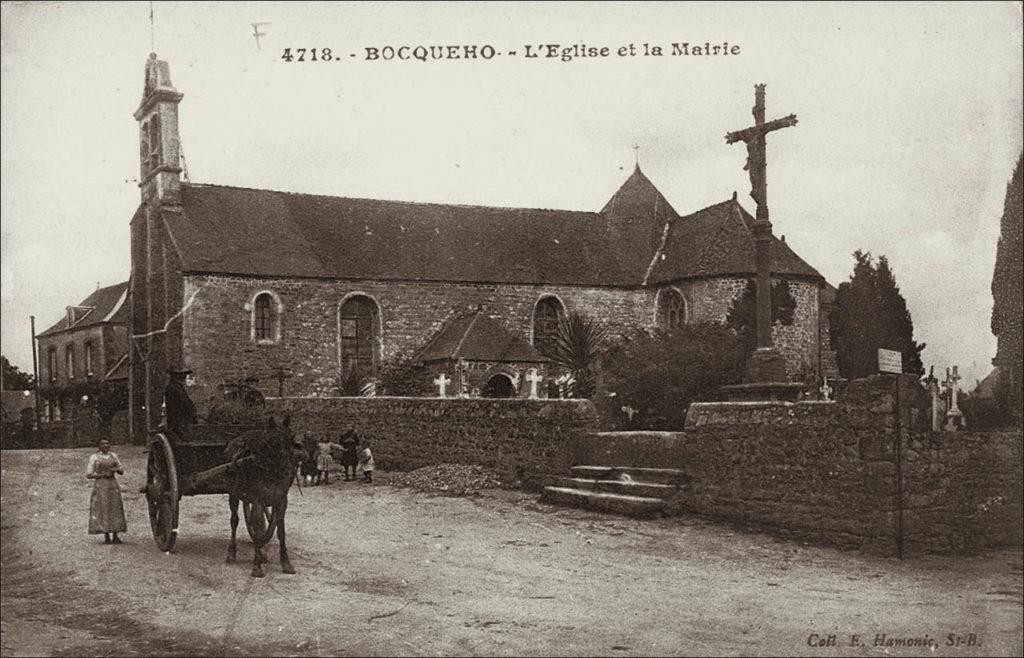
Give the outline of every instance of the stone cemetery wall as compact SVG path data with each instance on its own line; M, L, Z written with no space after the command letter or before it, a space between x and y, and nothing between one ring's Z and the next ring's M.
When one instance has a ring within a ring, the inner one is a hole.
M918 433L905 440L903 466L904 481L903 486L905 547L911 552L934 551L938 552L969 551L989 546L1021 544L1024 539L1024 518L1022 472L1024 438L1021 431L1011 432Z
M770 403L766 402L692 404L684 432L632 432L598 433L578 438L569 449L572 463L679 468L687 474L691 488L675 502L683 510L789 531L827 543L895 556L900 500L897 496L896 413L894 382L890 376L851 381L837 402ZM903 377L900 390L901 457L904 554L957 551L1022 542L1022 488L1022 431L997 433L930 433L928 396L912 377Z
M335 441L349 428L357 430L362 437L371 439L375 464L385 470L408 470L441 463L455 463L480 465L496 470L505 482L521 481L528 486L535 486L551 475L564 475L569 464L566 446L574 444L581 435L593 432L597 425L597 414L591 402L582 400L456 399L394 397L339 398L270 398L267 402L269 412L277 414L291 414L293 427L299 433L309 430Z

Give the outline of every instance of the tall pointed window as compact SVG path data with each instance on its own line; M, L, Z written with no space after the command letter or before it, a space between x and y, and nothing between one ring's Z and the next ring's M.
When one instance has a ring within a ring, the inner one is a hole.
M57 377L57 354L56 349L49 349L47 356L47 372L49 381L51 384L55 384Z
M563 305L556 297L549 296L541 299L535 306L533 328L533 343L536 349L543 354L550 354L557 340L559 320L566 314Z
M658 298L658 319L659 325L662 329L671 330L682 327L687 321L687 308L685 300L679 292L672 288L663 289Z
M345 302L339 310L339 354L342 377L371 375L375 372L378 335L378 310L374 301L364 296L356 296Z

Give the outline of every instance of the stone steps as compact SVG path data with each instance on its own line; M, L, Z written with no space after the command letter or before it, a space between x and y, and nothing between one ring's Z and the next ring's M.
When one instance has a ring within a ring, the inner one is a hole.
M603 466L581 465L572 467L570 471L574 477L589 479L606 480L620 479L622 475L628 475L634 482L655 483L676 486L687 485L688 479L685 473L678 469L637 467L625 466Z
M551 503L622 514L635 517L648 518L662 515L667 507L664 499L641 496L636 496L584 490L574 488L549 486L544 489L541 500Z
M565 477L558 480L554 486L584 490L659 498L664 498L676 493L677 487L666 484L632 481L628 482L614 479L605 480L601 479L590 479L575 477Z
M674 503L681 492L689 489L687 477L683 471L677 469L613 466L579 465L570 468L572 477L559 478L552 486L545 487L541 499L545 502L627 515L642 518L648 518L665 515L678 507Z

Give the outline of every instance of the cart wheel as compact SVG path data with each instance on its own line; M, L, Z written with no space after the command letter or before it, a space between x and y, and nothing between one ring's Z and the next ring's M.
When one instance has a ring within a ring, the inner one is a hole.
M157 434L151 442L147 464L147 481L146 494L152 531L155 540L160 550L166 552L173 548L178 530L178 521L179 487L174 454L169 441L165 435Z
M270 541L276 531L277 521L277 508L273 505L265 505L260 502L243 501L243 514L248 532L253 542L260 546Z

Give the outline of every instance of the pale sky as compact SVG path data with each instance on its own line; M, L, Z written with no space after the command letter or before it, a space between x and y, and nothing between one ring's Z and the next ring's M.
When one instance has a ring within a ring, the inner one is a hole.
M682 215L726 199L737 189L742 203L753 213L742 145L726 146L723 134L750 125L754 83L767 82L767 118L797 113L800 124L768 137L769 200L775 232L834 285L848 279L857 248L888 256L912 314L925 365L959 365L969 386L988 372L996 344L989 328L992 273L1005 188L1022 145L1022 20L1020 3L384 4L156 3L154 46L185 98L180 107L181 138L191 181L343 196L488 205L599 210L631 171L637 143L643 170ZM151 49L149 3L2 3L2 121L0 127L2 353L31 373L30 314L41 332L96 288L128 279L129 221L139 203L137 127L131 115L141 99L144 63ZM493 45L502 55L487 61L365 61L367 46ZM618 57L618 47L709 42L741 46L735 56ZM612 56L569 61L523 58L525 44L609 46ZM284 47L331 48L337 62L286 62L280 59ZM262 24L261 50L252 34L254 21Z

